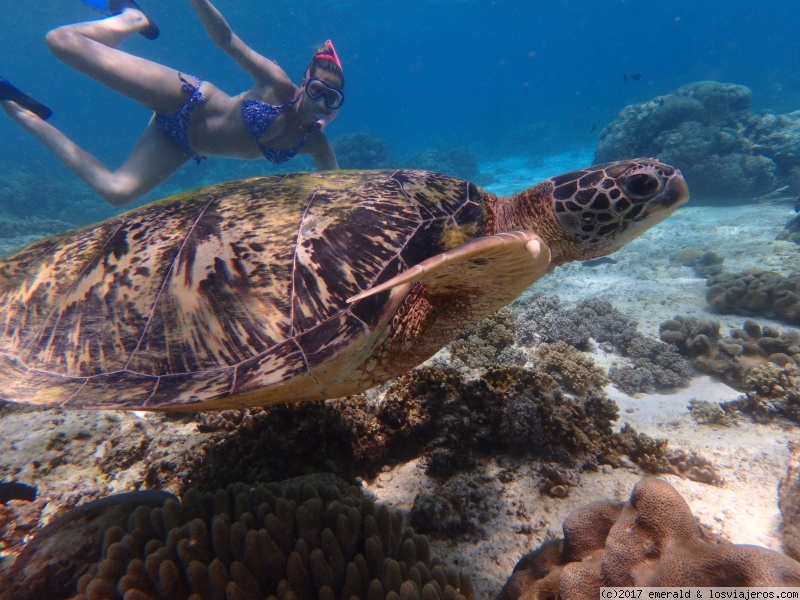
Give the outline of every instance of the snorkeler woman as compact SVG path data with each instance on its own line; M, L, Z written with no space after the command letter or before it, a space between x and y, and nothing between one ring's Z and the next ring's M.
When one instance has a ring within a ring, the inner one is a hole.
M298 88L278 65L249 48L232 30L224 18L208 0L190 0L211 39L256 81L253 88L232 98L212 84L117 49L123 40L137 32L153 40L158 34L158 29L133 0L87 0L83 2L109 15L104 19L59 27L47 34L47 45L59 59L84 74L151 109L155 113L124 163L113 172L46 121L50 111L0 77L0 103L7 114L47 147L99 195L112 205L125 205L154 188L192 158L199 162L206 155L251 159L262 157L276 163L287 161L298 153L310 154L319 170L338 169L335 153L321 127L335 117L343 102L344 77L339 59L330 40L314 54Z

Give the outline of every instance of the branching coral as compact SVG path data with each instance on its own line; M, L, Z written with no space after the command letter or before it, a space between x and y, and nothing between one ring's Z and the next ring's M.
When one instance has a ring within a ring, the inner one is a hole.
M691 416L698 424L708 424L726 426L730 426L734 424L731 418L717 402L702 401L692 398L689 402L688 409Z
M635 321L627 318L607 301L592 299L583 300L573 308L562 308L558 297L538 297L529 303L516 324L521 343L530 343L538 339L548 342L566 343L579 349L587 349L590 338L602 344L609 344L628 357L631 364L612 368L609 374L610 379L619 387L631 395L640 392L652 393L660 389L685 385L694 373L690 363L684 360L670 347L639 334Z
M384 429L374 413L370 411L364 396L358 396L346 401L311 402L249 410L234 432L204 444L193 462L187 479L192 482L202 481L205 485L215 487L224 485L232 480L239 480L251 483L267 480L280 480L296 474L314 471L329 471L349 479L356 473L367 475L374 473L386 462L387 446Z
M668 344L642 336L636 336L627 345L626 351L630 358L633 365L617 366L610 368L609 377L618 387L630 395L641 392L648 393L654 393L660 389L669 388L674 388L686 385L695 373L692 363L682 357L674 347Z
M520 344L530 344L539 340L550 341L563 341L577 348L586 348L593 333L593 329L590 322L576 311L562 306L560 299L556 296L537 296L528 302L524 307L517 321L517 336Z
M637 483L627 503L600 500L578 509L568 516L563 525L564 539L545 542L539 549L523 557L499 595L497 600L519 600L535 598L556 597L568 600L598 597L602 586L792 586L800 585L800 564L787 556L758 546L738 545L719 539L708 539L701 529L686 502L674 488L661 479L647 478Z
M549 374L567 390L580 395L585 395L602 388L609 383L603 372L596 365L594 361L563 341L558 341L551 343L541 343L534 352L534 367Z
M449 345L452 356L460 360L470 368L486 368L500 364L523 365L527 359L527 354L514 346L516 338L514 316L510 308L504 307L492 315L484 319L460 335Z
M627 318L607 301L592 299L581 301L572 308L563 308L558 297L539 296L530 301L523 311L517 323L518 336L520 343L529 343L538 339L549 342L563 341L579 349L585 349L591 337L601 343L607 342L625 352L628 345L638 335L635 322Z
M486 523L495 518L505 509L505 503L501 500L502 492L499 485L491 482L486 478L475 477L473 472L468 474L457 474L439 486L435 493L429 492L418 494L415 498L411 512L411 523L416 530L436 536L449 538L480 535Z
M744 395L723 405L724 410L737 410L750 415L756 422L765 423L772 421L776 416L782 416L800 423L800 368L794 365L789 365L782 367L772 363L765 363L749 370L746 377L745 384L747 390Z
M646 472L657 473L665 471L665 460L668 455L668 440L661 438L652 438L646 434L638 432L626 422L617 436L617 445L621 452L629 457Z

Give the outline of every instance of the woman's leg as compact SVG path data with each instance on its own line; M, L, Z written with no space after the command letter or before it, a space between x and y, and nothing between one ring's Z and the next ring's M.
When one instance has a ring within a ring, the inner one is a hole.
M47 43L54 55L68 65L91 78L157 112L175 112L186 99L176 70L124 52L116 48L123 40L147 27L148 20L140 10L126 9L120 14L99 20L63 26L49 32L46 38Z
M69 168L106 201L115 206L127 204L153 189L176 171L191 157L171 140L160 130L152 119L123 164L116 171L111 171L95 157L79 147L56 128L15 103L9 101L0 103L7 114L47 147Z

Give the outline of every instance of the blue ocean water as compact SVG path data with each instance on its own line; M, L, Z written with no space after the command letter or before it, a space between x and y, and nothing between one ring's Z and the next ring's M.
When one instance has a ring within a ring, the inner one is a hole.
M800 106L800 77L797 67L800 45L796 31L800 7L789 1L750 2L742 0L647 2L639 0L478 1L458 0L267 2L219 0L216 4L242 39L299 80L312 50L327 38L334 39L347 75L347 101L338 119L326 130L331 138L361 131L385 141L392 155L400 156L429 149L470 148L480 160L518 154L539 157L571 150L592 152L600 130L626 105L667 93L684 84L707 79L746 85L753 91L755 107L787 112ZM107 164L116 165L123 160L149 118L148 111L67 67L51 56L44 43L45 32L61 24L93 18L97 14L78 1L64 0L34 5L6 0L0 22L0 74L54 109L52 123ZM233 95L251 86L248 76L210 42L188 2L145 0L141 3L160 25L162 34L154 43L137 36L124 43L125 50L209 80ZM23 169L42 179L69 180L73 176L49 153L5 116L0 115L0 176ZM189 165L175 178L178 187L191 187L214 180L214 164ZM249 175L268 168L263 161L243 167Z

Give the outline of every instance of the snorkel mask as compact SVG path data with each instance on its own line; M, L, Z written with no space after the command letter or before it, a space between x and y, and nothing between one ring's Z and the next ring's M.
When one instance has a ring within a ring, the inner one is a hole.
M304 76L305 83L304 87L306 95L313 101L321 106L323 105L332 111L338 111L344 101L344 95L342 91L325 83L318 79L311 77L311 65L309 65ZM314 55L314 59L320 58L330 60L342 69L341 63L337 55L331 40L326 40L325 45L325 49ZM337 112L330 112L330 113L320 116L316 123L317 129L321 129L336 117Z

